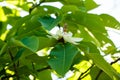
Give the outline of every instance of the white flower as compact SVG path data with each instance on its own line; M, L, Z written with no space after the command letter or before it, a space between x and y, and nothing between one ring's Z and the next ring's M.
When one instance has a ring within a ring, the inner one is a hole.
M57 40L61 39L62 37L66 43L67 42L77 45L78 43L79 42L83 40L82 38L72 37L73 34L70 32L63 32L59 30L55 33L57 34L52 34L50 33L54 39L55 38Z

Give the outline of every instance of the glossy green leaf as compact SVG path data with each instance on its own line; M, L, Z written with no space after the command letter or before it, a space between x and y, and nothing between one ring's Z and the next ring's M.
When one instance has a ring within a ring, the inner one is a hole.
M21 27L22 26L26 23L27 23L27 22L31 17L31 15L29 15L24 17L19 19L20 20L15 21L14 25L13 25L11 30L9 32L7 36L7 39L9 39L14 36L17 35L18 35L19 31L21 31L25 28ZM21 30L21 28L22 28L22 29Z
M77 24L82 25L82 26L87 28L88 30L92 32L93 31L99 32L102 33L106 33L107 31L106 32L105 27L102 21L101 20L101 19L98 15L94 14L89 14L84 12L78 11L76 11L76 12L72 14L68 14L66 17L66 20L69 20ZM78 18L78 16L79 16L79 17Z
M19 49L19 50L16 55L15 54L14 61L15 61L19 59L23 53L25 49L23 48Z
M87 10L91 10L99 6L94 2L96 1L92 0L85 0L84 3L85 6Z
M61 0L60 2L65 5L75 5L79 7L79 9L82 5L83 7L83 1L81 0L73 0L75 1L71 0Z
M57 42L57 40L51 38L43 37L39 37L39 50L41 50L41 49L54 46Z
M49 15L50 14L57 14L55 13L60 14L62 12L56 7L51 6L47 5L42 5L44 6L38 6L34 9L32 10L31 14L35 14L33 15L39 14L41 16Z
M44 66L48 66L47 59L47 57L45 56L39 56L36 54L32 54L25 57L25 58L33 62L37 65L42 65L44 68Z
M31 36L31 35L34 36L35 35L35 31L39 31L43 30L40 26L42 25L37 21L31 22L31 17L30 20L26 21L23 23L22 24L20 27L21 28L18 28L16 35L18 39L20 39L24 37ZM43 34L42 32L41 34ZM38 18L39 18L39 17L38 16ZM44 32L45 32L45 31L44 30Z
M110 45L106 47L106 50L102 50L107 54L114 54L116 50L114 43L107 37L106 36L106 35L100 33L94 32L93 33L93 34L100 43L102 48L104 46L107 44L111 44ZM113 50L115 51L112 51Z
M70 13L81 10L76 6L74 5L64 5L61 9L63 13L65 13L72 12Z
M59 75L64 76L65 74L69 69L72 64L72 62L75 56L78 52L78 49L74 46L69 43L65 43L67 44L58 44L52 49L50 53L50 57L48 61L48 62L52 69L56 71Z
M25 47L34 52L36 52L38 50L39 46L39 39L37 37L33 36L29 37L27 37L22 39L21 41L25 46Z
M0 56L5 55L3 54L7 51L8 45L6 42L5 45L4 43L0 50Z
M12 10L10 8L6 7L2 7L4 11L5 14L8 15L6 14L11 14L12 12Z
M90 59L86 56L81 54L82 53L76 53L78 54L74 57L73 64L73 65L78 64L82 61L84 60L88 60Z
M50 30L56 26L62 19L62 17L60 16L56 18L56 19L49 16L46 16L39 18L39 21L45 29Z
M96 30L97 33L97 31L101 33L106 33L105 27L104 27L103 23L98 15L92 14L88 14L84 17L84 21L83 25L87 27L91 32ZM98 31L98 29L99 29L99 30Z
M36 77L40 80L46 79L47 80L52 80L51 75L51 71L49 70L45 70L43 71L38 73L38 77Z
M119 28L120 27L120 23L113 17L107 14L101 14L100 16L105 26L115 28Z
M31 73L32 76L33 72L33 71L26 66L25 65L20 67L19 66L18 71L21 76L23 76L23 75L28 77Z
M93 34L92 36L89 31L86 30L86 28L83 28L86 26L79 25L80 34L77 34L85 40L83 41L90 42L92 41L93 42L98 46L100 46L100 42L98 42L98 41L94 36L93 38Z

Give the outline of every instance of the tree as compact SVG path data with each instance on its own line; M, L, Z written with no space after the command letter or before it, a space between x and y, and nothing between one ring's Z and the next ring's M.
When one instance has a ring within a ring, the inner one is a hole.
M35 2L37 1L29 2L25 0L17 0L13 1L7 0L3 2L8 4L4 6L2 4L0 7L0 76L1 80L5 80L11 78L17 80L29 80L32 75L33 80L52 80L51 73L61 78L65 76L67 72L72 71L74 74L66 79L71 80L120 80L120 64L116 62L120 61L120 57L116 57L113 55L119 53L119 51L109 37L107 30L107 28L119 29L120 23L113 17L107 14L99 14L101 15L89 13L87 12L99 6L92 0L40 0L39 4ZM45 3L50 3L52 2L58 2L63 5L61 8L57 8L57 6L49 5L45 5ZM111 54L111 58L115 60L109 64L103 57ZM23 17L20 14L21 11L29 12L29 14ZM55 35L50 31L57 28ZM13 5L12 9L10 5Z

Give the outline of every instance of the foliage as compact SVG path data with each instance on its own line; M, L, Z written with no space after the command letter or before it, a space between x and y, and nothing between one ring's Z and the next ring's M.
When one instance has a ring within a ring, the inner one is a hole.
M113 17L107 14L102 14L98 15L98 14L89 13L89 11L99 6L92 0L40 0L38 4L36 1L30 2L23 0L6 0L5 2L1 1L0 3L4 3L8 4L6 6L0 5L0 80L7 80L11 79L20 80L30 80L28 79L35 80L51 80L54 78L50 75L53 74L60 78L67 76L67 72L72 71L73 75L67 78L69 80L120 80L120 64L116 62L120 59L120 57L116 57L113 55L119 52L119 51L112 41L109 37L106 27L108 28L119 29L120 27L120 23ZM108 63L106 59L103 57L108 55L111 55L111 59L115 60L114 62ZM59 9L56 4L56 6L46 4L46 3L57 2L63 6ZM29 14L23 17L21 14L22 10L28 12ZM52 31L54 28L59 28L54 35Z

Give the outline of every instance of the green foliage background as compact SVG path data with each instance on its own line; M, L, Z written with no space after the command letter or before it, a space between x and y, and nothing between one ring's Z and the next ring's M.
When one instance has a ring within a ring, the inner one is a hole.
M119 53L119 51L109 37L106 27L116 29L120 29L120 23L113 17L107 14L99 14L101 15L89 13L87 12L99 6L92 0L40 0L38 4L36 1L30 2L23 0L5 0L4 2L8 4L4 6L0 4L0 80L30 80L30 75L32 75L34 80L52 80L51 73L52 73L61 78L63 78L68 71L72 71L73 75L68 78L68 80L120 80L120 63L116 62L120 59L119 55L117 58L113 55ZM83 38L83 40L77 45L67 42L63 40L57 40L48 36L50 36L49 31L56 27L60 27L64 28L67 23L67 31L73 32L73 37ZM42 5L45 3L50 3L53 2L59 2L63 5L61 9L51 5ZM109 54L114 61L114 62L109 63L103 58ZM29 12L29 14L23 17L20 14L21 11ZM37 53L38 51L45 56L41 56ZM8 24L13 27L9 30ZM56 18L54 18L50 15L55 15ZM102 48L108 45L105 50ZM10 5L14 6L12 9ZM0 2L3 3L3 1Z

